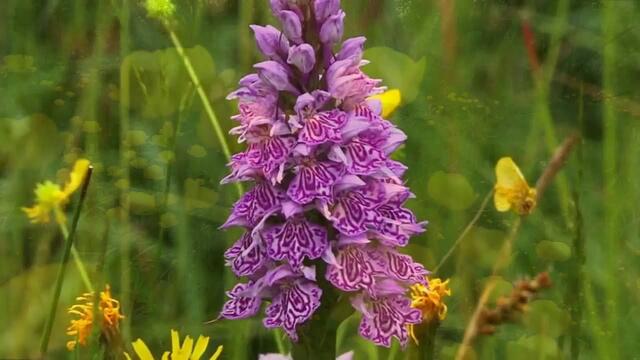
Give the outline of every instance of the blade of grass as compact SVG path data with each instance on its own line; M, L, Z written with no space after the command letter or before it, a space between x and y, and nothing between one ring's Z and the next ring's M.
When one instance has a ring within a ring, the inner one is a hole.
M603 169L604 191L604 226L605 260L610 273L609 278L614 279L622 279L617 271L620 267L620 248L624 245L620 239L619 225L619 204L617 200L617 192L622 190L618 187L618 159L619 143L617 114L611 102L603 101ZM617 50L616 41L619 30L619 18L618 11L623 8L614 2L604 2L602 14L603 44L603 91L608 94L616 94L616 82ZM607 311L604 315L607 320L607 328L611 330L606 333L607 343L607 353L612 358L619 358L618 317L619 281L605 281Z
M80 256L77 250L72 243L71 249L71 253L74 262L84 284L88 292L93 292L94 290L91 282L89 278L88 273ZM69 231L65 223L62 222L58 222L61 232L66 240L69 236ZM54 210L59 212L59 209Z
M130 116L129 112L130 104L130 76L131 72L129 66L121 66L120 73L119 106L120 128L120 146L119 150L122 178L125 183L121 189L119 198L121 223L125 231L121 233L119 244L120 245L121 305L124 312L130 313L131 305L131 282L130 265L131 257L130 232L126 230L129 223L130 203L129 191L130 183L130 169L127 155L130 149L130 145L127 139L130 125ZM128 55L130 47L129 41L130 31L130 9L128 0L122 0L122 4L119 10L118 15L120 27L120 52L121 62ZM121 322L121 328L124 340L128 342L130 333L130 315ZM130 64L130 62L123 62L123 64Z
M186 69L188 74L196 89L198 95L202 103L208 118L214 130L227 160L231 161L231 153L224 133L217 117L211 105L207 95L202 86L189 57L187 56L181 43L175 32L165 23L164 24L166 29ZM237 182L234 184L238 194L240 197L244 191L241 183Z
M483 200L475 215L462 232L448 251L442 258L439 264L434 268L433 273L437 273L447 260L453 253L457 247L461 242L468 234L479 219L487 205L493 193L493 189L488 192L488 193Z
M83 204L86 197L88 187L92 176L93 168L90 166L85 177L80 195L80 198L72 221L71 230L65 240L65 246L63 256L57 276L49 314L41 340L40 351L43 358L46 358L50 337L62 288L67 263L71 253L78 223Z

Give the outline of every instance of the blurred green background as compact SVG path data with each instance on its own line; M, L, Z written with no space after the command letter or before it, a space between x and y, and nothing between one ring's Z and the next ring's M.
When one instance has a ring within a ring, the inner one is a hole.
M433 270L472 217L494 184L494 165L501 156L513 157L532 184L542 172L556 147L570 134L579 133L581 141L531 217L525 218L494 297L509 293L513 281L549 270L555 287L540 294L519 322L499 327L497 334L476 340L470 359L638 359L640 320L640 50L640 3L632 0L583 1L483 0L345 0L347 36L366 35L369 65L363 69L404 94L403 105L391 118L410 138L395 157L409 166L407 183L418 197L409 204L419 218L430 221L428 232L413 239L406 251ZM122 327L126 343L141 337L158 354L169 347L169 329L176 328L183 334L212 336L211 344L225 344L223 359L256 359L259 353L276 352L274 336L263 328L260 319L203 324L216 317L234 278L224 266L222 254L241 232L218 230L238 196L233 185L218 185L227 172L221 146L164 27L147 16L141 2L122 0L1 0L0 9L0 358L35 357L53 290L54 277L60 262L63 240L55 224L31 225L19 207L32 204L34 184L48 179L61 184L76 158L90 158L96 169L78 229L77 245L95 284L110 283L114 296L121 301L126 317ZM236 104L223 99L259 59L248 24L274 23L265 0L181 0L176 3L175 31L184 45L225 132L232 127ZM452 359L505 236L516 215L496 212L491 203L456 252L435 274L450 279L454 295L448 299L449 314L436 335L436 359ZM69 338L64 332L70 318L65 310L83 290L76 268L69 265L50 346L51 358L71 357L63 345ZM355 359L404 359L408 356L397 349L378 349L358 338L356 318L349 318L339 330L338 353L355 349ZM96 341L79 352L80 358L98 358ZM423 356L421 348L410 345L411 356ZM228 136L233 153L244 148Z

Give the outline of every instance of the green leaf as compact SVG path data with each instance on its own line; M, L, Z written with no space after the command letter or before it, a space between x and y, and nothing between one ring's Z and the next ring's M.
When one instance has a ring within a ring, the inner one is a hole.
M415 100L418 94L420 86L424 76L426 67L426 60L423 56L419 61L415 61L405 54L389 48L383 47L373 47L365 51L364 58L372 62L363 68L363 71L373 78L378 78L383 80L385 85L390 88L399 88L402 94L403 103L409 103Z
M130 106L142 112L144 117L165 117L174 114L179 108L182 99L189 94L193 86L186 70L182 59L175 48L169 48L152 52L144 51L135 51L128 55L123 61L121 68L122 75L128 76L130 81ZM190 60L199 79L205 89L211 84L215 76L215 70L214 61L206 49L201 46L197 46L185 50L186 55Z
M463 175L454 173L446 173L439 171L430 177L427 187L428 194L439 204L452 210L463 210L469 208L477 197L473 189L468 181Z
M545 240L537 244L536 248L536 252L539 257L543 259L548 261L559 262L565 261L571 257L571 248L566 244L562 242L557 242Z
M552 338L542 335L537 335L529 337L523 337L516 341L512 341L507 344L507 359L538 359L545 360L560 359L562 358L556 341Z
M549 300L535 300L529 304L528 310L523 319L525 325L532 331L538 334L546 335L552 337L557 337L563 334L566 330L570 321L570 316L565 310L560 308L557 304Z

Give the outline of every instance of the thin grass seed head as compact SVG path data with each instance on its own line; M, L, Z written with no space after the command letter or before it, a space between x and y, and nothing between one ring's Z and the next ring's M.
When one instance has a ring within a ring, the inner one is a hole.
M50 223L51 212L55 212L56 221L61 224L67 223L64 214L64 206L68 203L71 196L81 185L87 173L90 163L87 159L78 159L75 163L64 186L61 186L50 181L46 181L37 185L35 190L36 202L32 207L23 207L22 209L25 213L32 223Z

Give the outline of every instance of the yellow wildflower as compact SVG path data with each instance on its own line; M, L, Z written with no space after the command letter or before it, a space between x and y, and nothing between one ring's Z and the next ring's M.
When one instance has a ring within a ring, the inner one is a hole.
M401 93L399 89L391 89L381 94L375 95L370 97L369 99L375 99L379 100L382 106L382 117L386 118L390 116L399 106L402 100Z
M410 287L411 303L412 308L420 309L422 313L423 323L431 323L435 321L441 321L445 319L447 314L447 306L444 302L444 296L451 296L451 291L448 286L450 280L443 281L438 278L428 279L428 285L419 284L415 284ZM410 335L417 344L418 342L414 332L414 325L409 325L409 331Z
M179 333L175 330L171 330L172 348L171 352L167 351L163 353L161 360L199 360L204 354L206 352L209 341L209 337L199 336L194 347L194 340L189 336L186 337L182 345L180 344ZM132 343L133 349L140 360L155 360L151 352L143 340L139 339ZM217 360L220 356L223 350L223 346L218 346L215 352L210 358L210 360ZM124 353L126 359L131 360L130 354Z
M70 174L69 179L63 187L50 181L37 184L35 191L36 199L36 204L31 207L23 207L22 209L26 214L32 223L46 223L50 222L50 213L53 211L56 217L56 221L61 224L66 223L66 218L63 211L64 206L68 202L70 197L81 185L86 175L90 165L89 161L85 159L78 159L74 165L73 169Z
M91 334L94 320L94 305L93 301L94 297L94 293L86 293L76 298L79 303L70 307L68 311L69 314L78 316L78 319L72 319L66 333L72 336L76 339L67 342L67 347L71 352L78 343L83 346L87 345L88 339ZM120 312L120 306L119 302L111 297L110 286L106 285L104 291L100 292L100 298L98 306L98 311L102 314L101 331L109 337L113 334L119 331L119 321L125 317Z
M503 212L512 209L520 215L529 215L536 205L537 192L535 188L530 188L520 169L510 157L503 157L498 162L495 169L497 180L494 193L494 203L497 210Z

